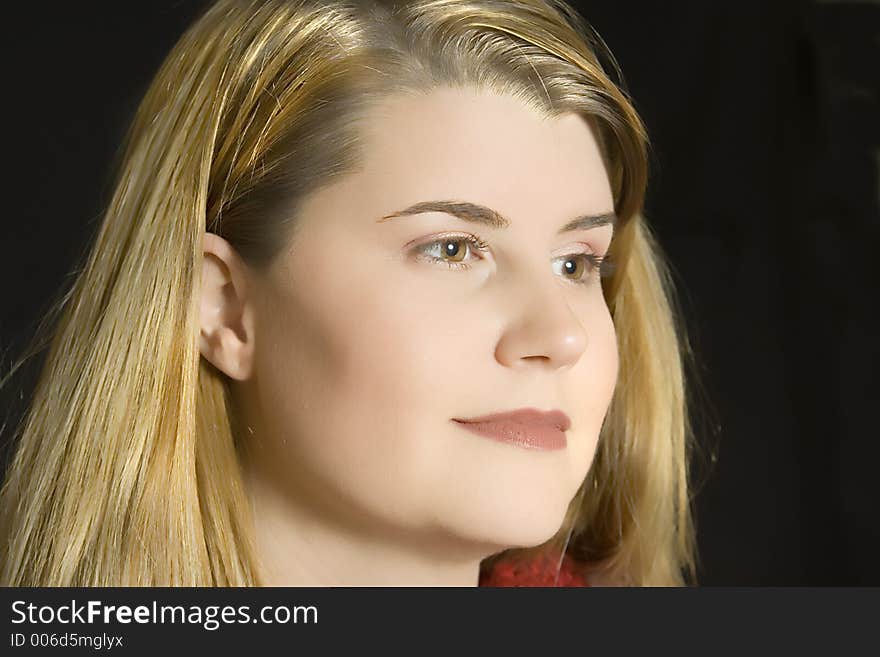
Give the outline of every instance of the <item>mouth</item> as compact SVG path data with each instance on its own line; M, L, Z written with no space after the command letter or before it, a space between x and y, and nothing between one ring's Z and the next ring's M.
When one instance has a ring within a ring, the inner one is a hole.
M567 445L566 431L571 427L570 418L563 412L556 410L546 412L529 408L471 418L453 418L454 421L466 429L481 436L529 449L546 450L564 450Z

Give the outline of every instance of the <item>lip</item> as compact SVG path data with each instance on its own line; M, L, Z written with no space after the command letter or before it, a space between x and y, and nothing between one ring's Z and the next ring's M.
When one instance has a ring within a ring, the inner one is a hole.
M529 449L548 450L564 449L567 445L566 431L571 427L570 418L563 411L555 410L545 412L531 407L512 411L471 418L453 418L454 422L460 424L463 428L483 436Z

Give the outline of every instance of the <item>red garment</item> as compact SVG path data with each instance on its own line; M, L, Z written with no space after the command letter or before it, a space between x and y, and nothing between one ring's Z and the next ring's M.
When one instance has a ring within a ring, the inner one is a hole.
M567 555L563 559L557 578L558 557L544 555L528 560L500 560L480 573L479 587L590 587L581 567Z

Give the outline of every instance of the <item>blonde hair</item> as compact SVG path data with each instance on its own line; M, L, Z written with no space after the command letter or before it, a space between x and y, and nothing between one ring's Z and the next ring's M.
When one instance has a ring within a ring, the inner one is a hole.
M602 287L616 326L620 353L619 378L593 464L556 537L543 547L505 552L525 556L554 546L579 557L598 580L635 585L682 585L696 564L688 479L690 441L682 360L684 343L663 258L641 214L647 175L645 131L625 92L607 74L597 55L613 58L582 18L562 0L265 0L221 0L211 5L180 39L162 65L138 109L126 139L113 194L94 244L71 288L58 303L48 351L0 495L0 584L8 586L255 585L260 583L249 508L241 473L242 444L224 376L200 356L198 299L204 230L222 235L254 267L266 267L297 226L287 223L306 194L356 167L361 156L358 123L372 103L391 93L422 93L440 85L476 87L514 96L552 116L576 111L595 125L610 177L618 219L611 251L617 269Z

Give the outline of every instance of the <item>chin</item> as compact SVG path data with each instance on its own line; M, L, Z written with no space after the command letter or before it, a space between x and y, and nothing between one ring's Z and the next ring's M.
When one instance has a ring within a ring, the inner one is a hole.
M495 552L511 548L522 548L538 546L553 538L559 530L564 519L569 504L557 501L533 500L531 504L523 504L519 499L499 501L482 509L482 513L475 515L477 511L473 507L466 521L467 526L459 526L459 534L468 536L476 542L491 546Z
M504 538L501 542L507 548L522 548L538 546L550 540L559 530L564 519L565 511L564 508L561 513L553 514L546 513L539 517L520 517L508 526L503 528L499 528L499 538Z

